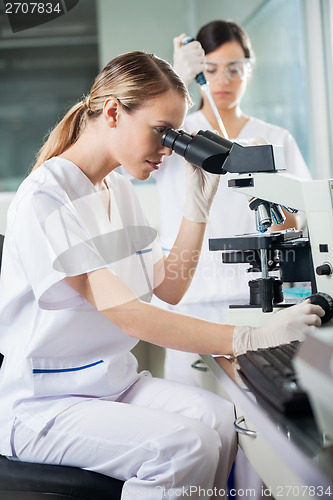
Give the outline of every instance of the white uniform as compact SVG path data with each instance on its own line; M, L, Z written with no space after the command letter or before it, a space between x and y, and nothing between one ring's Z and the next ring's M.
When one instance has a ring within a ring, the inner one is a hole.
M231 405L208 393L167 381L154 379L148 372L137 373L137 361L130 351L137 344L137 339L130 337L108 320L68 285L64 278L108 267L141 299L150 301L154 284L153 266L161 257L162 253L154 231L148 226L130 182L113 171L106 179L110 191L111 207L109 217L95 187L75 164L60 158L52 158L26 178L20 187L9 209L0 283L0 352L5 355L0 374L1 408L0 417L0 453L15 459L77 466L125 480L123 495L130 499L146 494L154 498L172 498L178 488L224 486L236 451L235 438L232 428L233 410Z
M227 187L231 173L221 176L219 188L212 205L199 263L191 285L179 305L170 308L208 320L227 323L227 305L248 302L249 298L247 264L221 264L221 253L209 251L207 239L246 233L255 231L255 213L249 209L247 197ZM176 237L182 217L182 208L185 198L185 168L181 157L175 153L165 158L159 170L154 175L159 192L161 208L160 239L163 248L166 252L170 250ZM250 117L236 139L244 141L262 137L267 143L283 146L288 173L305 178L311 177L297 145L291 134L284 129L255 118ZM165 377L169 379L193 383L190 364L195 359L194 355L166 349ZM189 133L201 130L212 130L211 125L200 110L187 115L183 129Z

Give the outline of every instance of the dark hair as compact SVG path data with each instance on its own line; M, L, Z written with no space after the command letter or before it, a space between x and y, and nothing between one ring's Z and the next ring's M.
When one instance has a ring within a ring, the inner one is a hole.
M122 107L129 115L141 107L148 101L162 95L172 88L191 105L191 99L183 82L175 72L169 63L152 54L138 51L134 51L120 55L109 62L96 77L89 94L83 99L72 107L51 132L46 142L40 150L33 170L37 168L44 162L54 156L59 155L76 142L84 129L88 120L95 119L101 114L105 100L111 96L118 99Z
M216 50L223 44L235 40L240 44L244 52L245 58L253 58L254 54L251 45L250 38L242 27L235 23L230 21L218 20L209 23L202 27L197 34L196 38L200 43L205 53L208 54Z

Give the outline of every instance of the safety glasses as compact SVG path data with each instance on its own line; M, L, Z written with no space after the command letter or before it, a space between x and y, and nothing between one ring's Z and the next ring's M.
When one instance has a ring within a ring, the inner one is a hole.
M244 58L242 59L235 59L237 60L226 59L206 60L206 65L207 65L205 73L208 80L213 81L218 79L222 72L229 80L234 81L240 81L244 79L251 74L254 61L252 58Z

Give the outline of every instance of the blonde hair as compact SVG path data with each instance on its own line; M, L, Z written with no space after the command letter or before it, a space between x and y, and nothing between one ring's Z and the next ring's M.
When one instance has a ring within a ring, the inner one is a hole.
M89 95L72 107L50 133L47 140L37 154L37 159L32 171L36 169L47 160L62 153L75 143L84 129L88 120L97 118L101 114L105 100L111 96L117 98L125 111L130 114L143 106L146 102L163 94L171 89L176 90L190 106L191 99L183 82L174 71L169 63L152 54L136 51L121 55L111 60L97 76L90 91Z

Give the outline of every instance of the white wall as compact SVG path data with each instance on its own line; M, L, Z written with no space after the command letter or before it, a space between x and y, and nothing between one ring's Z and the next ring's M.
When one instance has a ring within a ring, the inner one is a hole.
M329 119L329 102L332 102L331 82L326 81L328 75L332 78L332 64L325 70L325 52L329 49L325 45L325 36L328 44L328 32L322 35L323 31L322 7L324 3L315 2L312 0L303 0L305 7L305 25L308 36L306 38L306 48L309 62L307 70L308 94L308 105L310 112L309 128L310 146L310 163L316 167L316 178L326 178L332 176L332 154L330 150L332 143L331 133ZM332 37L331 31L329 34Z
M100 58L101 66L120 53L136 50L142 50L152 52L172 63L172 38L184 32L194 37L200 26L212 20L221 18L226 19L232 19L241 24L256 11L266 0L132 0L98 0L98 11Z
M10 203L15 193L7 192L0 192L0 234L4 234L5 233L6 223L7 211Z

